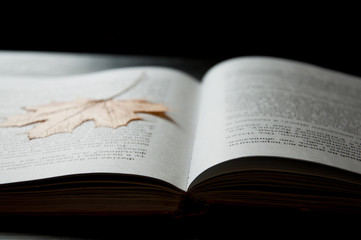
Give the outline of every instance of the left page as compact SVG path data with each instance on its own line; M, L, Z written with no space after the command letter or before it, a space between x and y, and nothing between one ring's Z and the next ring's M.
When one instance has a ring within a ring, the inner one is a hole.
M93 121L86 122L74 129L72 133L61 133L38 139L29 140L26 132L32 128L35 124L23 127L14 127L0 128L0 183L7 183L39 179L64 175L88 173L113 173L132 174L156 178L168 182L181 189L185 189L189 170L190 158L198 100L199 85L195 79L179 71L163 68L144 67L120 69L67 77L44 77L28 78L5 76L0 76L0 123L8 116L25 113L22 108L47 104L53 101L57 102L72 101L79 97L93 99L105 99L130 86L140 75L144 74L140 82L115 99L142 99L156 103L161 103L170 109L167 113L167 119L148 114L139 114L145 119L131 122L126 126L115 129L105 127L96 127Z

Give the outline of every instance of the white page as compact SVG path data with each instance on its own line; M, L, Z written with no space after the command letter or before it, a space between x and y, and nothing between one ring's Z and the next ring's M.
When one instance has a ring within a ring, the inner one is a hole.
M136 63L133 56L122 56L102 54L72 53L39 52L25 51L0 51L0 75L24 76L28 77L43 76L63 76L89 73L129 66L134 62Z
M103 127L94 128L94 121L85 122L70 133L55 134L45 138L29 140L25 132L34 126L4 128L0 128L0 183L5 183L51 177L70 174L99 172L135 174L158 178L166 181L182 189L186 188L186 180L188 175L196 107L198 102L198 92L199 84L191 77L178 71L162 68L126 68L83 75L53 78L45 77L30 78L0 77L0 118L25 113L22 107L47 104L53 101L70 101L79 97L97 99L103 99L111 96L130 85L144 72L145 76L137 85L116 99L144 99L152 102L161 103L171 109L167 114L172 120L168 120L147 114L139 114L146 120L130 122L127 126L115 129Z
M279 59L255 57L250 57L230 60L220 64L210 70L204 79L202 93L198 127L188 185L202 172L215 165L234 158L253 156L271 156L305 160L325 164L360 173L361 173L361 84L360 79L347 75L305 64Z

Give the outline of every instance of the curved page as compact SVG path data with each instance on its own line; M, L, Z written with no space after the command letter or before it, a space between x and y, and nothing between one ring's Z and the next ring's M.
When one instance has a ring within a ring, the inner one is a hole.
M257 57L247 57L234 59L221 63L210 70L204 79L200 107L199 120L188 185L201 173L211 167L228 160L238 158L256 156L266 156L305 160L356 172L361 174L361 82L359 78L354 77L302 63L273 58Z
M72 133L64 133L56 134L43 138L29 140L26 132L35 126L0 128L0 183L6 183L38 179L71 174L88 173L114 173L133 174L151 177L166 181L181 189L185 189L189 170L192 138L194 131L196 106L198 102L198 83L191 77L181 72L164 68L143 67L120 69L68 77L17 78L13 77L1 77L0 98L0 117L5 118L12 115L26 113L22 108L46 104L54 101L59 102L76 100L78 97L94 99L106 99L131 85L141 74L145 74L138 84L115 99L142 99L156 103L161 103L170 109L166 117L159 117L148 114L139 114L145 119L138 121L132 121L125 127L120 127L115 129L107 127L96 127L93 121L86 122L74 129Z

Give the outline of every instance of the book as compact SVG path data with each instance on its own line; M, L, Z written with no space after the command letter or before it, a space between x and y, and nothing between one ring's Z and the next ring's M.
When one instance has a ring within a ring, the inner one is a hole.
M24 113L23 107L73 100L77 98L105 99L132 84L141 74L146 75L140 82L116 99L144 99L151 102L162 103L170 109L165 117L142 114L143 120L130 122L127 126L118 128L96 127L93 121L87 121L69 133L61 133L42 138L29 140L26 132L34 126L0 128L0 214L174 214L192 211L202 211L202 207L214 205L256 206L341 211L360 211L361 207L361 93L361 78L304 63L271 57L240 57L221 62L210 68L200 81L180 70L163 67L128 67L67 76L0 76L0 117L4 119L12 115Z

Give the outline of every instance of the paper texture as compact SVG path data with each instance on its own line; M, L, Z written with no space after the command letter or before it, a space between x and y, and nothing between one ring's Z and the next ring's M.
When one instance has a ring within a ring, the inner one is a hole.
M250 57L230 60L220 64L211 70L204 78L201 101L198 127L190 172L189 184L202 172L210 167L230 159L251 156L275 156L307 160L329 165L356 172L361 173L361 81L357 78L312 66L279 59Z
M95 99L102 99L112 96L132 83L143 71L147 76L133 88L116 99L143 99L154 102L162 103L170 109L168 113L169 120L139 113L145 120L130 122L127 126L116 129L104 127L95 127L94 121L85 122L71 133L56 134L46 138L29 140L25 132L34 126L18 128L0 128L0 182L5 183L50 177L71 174L95 172L105 172L143 175L160 179L168 182L180 188L185 189L189 165L191 146L191 137L194 132L195 111L198 101L198 83L190 77L177 71L160 68L127 68L129 69L107 71L80 76L52 78L46 77L33 79L29 78L1 77L0 81L2 85L0 91L0 117L4 118L7 116L24 113L22 107L46 104L52 101L70 101L79 97Z

